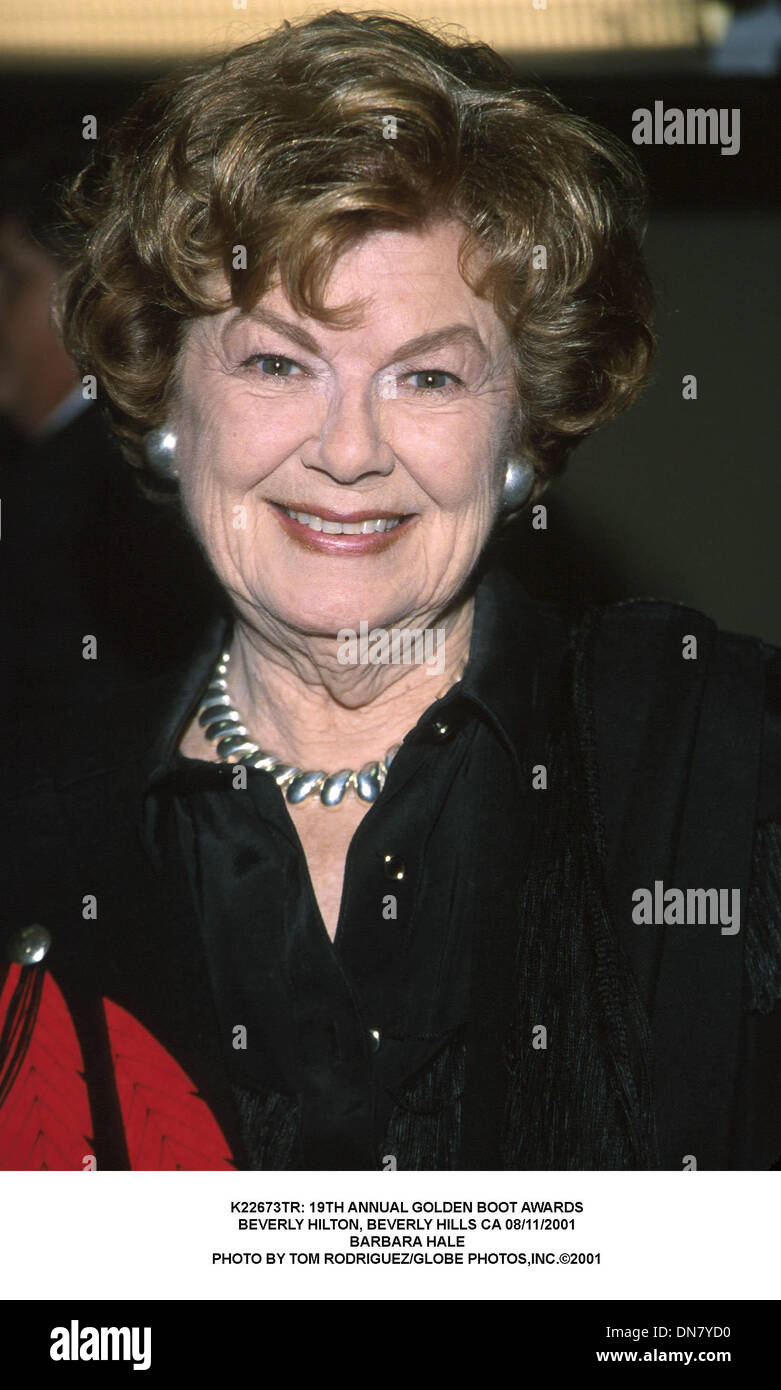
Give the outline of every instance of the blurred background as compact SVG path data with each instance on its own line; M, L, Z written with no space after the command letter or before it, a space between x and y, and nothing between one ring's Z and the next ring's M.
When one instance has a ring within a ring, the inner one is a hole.
M575 450L567 474L547 493L548 530L536 531L523 519L503 543L503 556L537 595L599 601L650 595L693 604L725 627L781 644L781 457L778 445L778 209L775 148L781 4L703 3L695 0L445 0L440 4L408 2L392 13L458 25L508 56L523 82L548 86L572 109L604 125L630 145L636 108L737 108L740 112L740 151L723 155L719 144L633 146L650 182L653 209L646 245L658 294L659 356L652 384L635 409ZM38 0L4 0L0 16L0 444L4 490L18 511L21 490L41 460L41 439L48 440L50 468L57 428L72 428L75 377L45 342L43 309L56 268L47 247L51 187L86 161L82 117L93 114L100 130L126 107L144 84L182 57L245 43L281 22L335 8L233 0ZM162 527L149 562L158 567L155 602L176 567L190 562ZM37 548L56 546L58 525L44 519L45 473L34 509L41 530ZM173 584L168 597L173 622L195 589ZM138 628L134 673L145 674L145 629ZM122 610L121 578L101 579ZM696 376L697 399L683 399L683 377ZM34 364L38 396L22 383ZM94 486L94 474L74 484L83 490Z

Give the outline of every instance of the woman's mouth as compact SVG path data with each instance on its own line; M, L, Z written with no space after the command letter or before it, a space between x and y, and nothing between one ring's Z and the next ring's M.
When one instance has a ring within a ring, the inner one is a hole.
M271 502L272 508L286 531L308 550L347 554L362 554L387 549L414 518L414 514L367 511L345 514L322 508L317 511L300 504L286 505Z

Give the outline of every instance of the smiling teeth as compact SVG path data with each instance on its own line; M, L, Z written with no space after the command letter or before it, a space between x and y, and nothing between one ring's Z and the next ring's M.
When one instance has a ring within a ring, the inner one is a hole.
M325 520L318 516L295 511L283 506L282 510L292 518L316 531L321 531L327 534L367 534L388 531L396 527L401 519L382 518L370 519L355 523Z

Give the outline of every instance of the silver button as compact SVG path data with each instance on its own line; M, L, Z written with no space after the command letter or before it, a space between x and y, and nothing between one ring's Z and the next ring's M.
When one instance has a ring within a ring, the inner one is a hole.
M384 873L386 878L392 880L399 881L403 880L406 870L406 866L404 861L401 857L387 853L384 857Z
M372 1051L375 1052L379 1050L381 1043L381 1034L379 1030L375 1029L370 1029L369 1034L370 1046Z
M35 965L44 959L50 948L52 940L51 935L47 929L40 924L34 923L20 929L11 939L8 944L7 951L10 961L23 966Z
M440 719L433 722L432 726L432 733L439 741L443 741L449 737L452 731L449 723L445 720Z

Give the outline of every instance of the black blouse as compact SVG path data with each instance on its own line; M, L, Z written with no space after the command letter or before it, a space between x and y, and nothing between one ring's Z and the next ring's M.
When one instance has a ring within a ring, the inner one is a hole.
M224 1039L236 1040L227 1051L232 1079L244 1118L244 1139L257 1167L277 1148L276 1126L290 1124L283 1097L296 1097L296 1136L286 1166L317 1169L376 1168L397 1160L387 1128L400 1093L465 1027L469 1010L471 933L475 894L487 901L493 891L473 819L486 779L498 804L516 807L513 821L516 865L524 852L529 786L521 767L533 691L542 709L551 704L540 683L543 672L551 679L550 663L517 643L519 593L507 594L497 576L477 589L470 657L462 682L428 708L397 753L381 796L368 810L349 847L336 936L330 941L314 896L304 853L281 792L269 774L249 769L244 790L233 788L233 768L185 757L175 748L190 702L190 682L166 719L159 747L160 762L149 781L147 812L150 849L171 841L166 816L174 817L177 847L184 856L206 946ZM192 683L202 688L229 636L227 626L213 628L191 671Z

